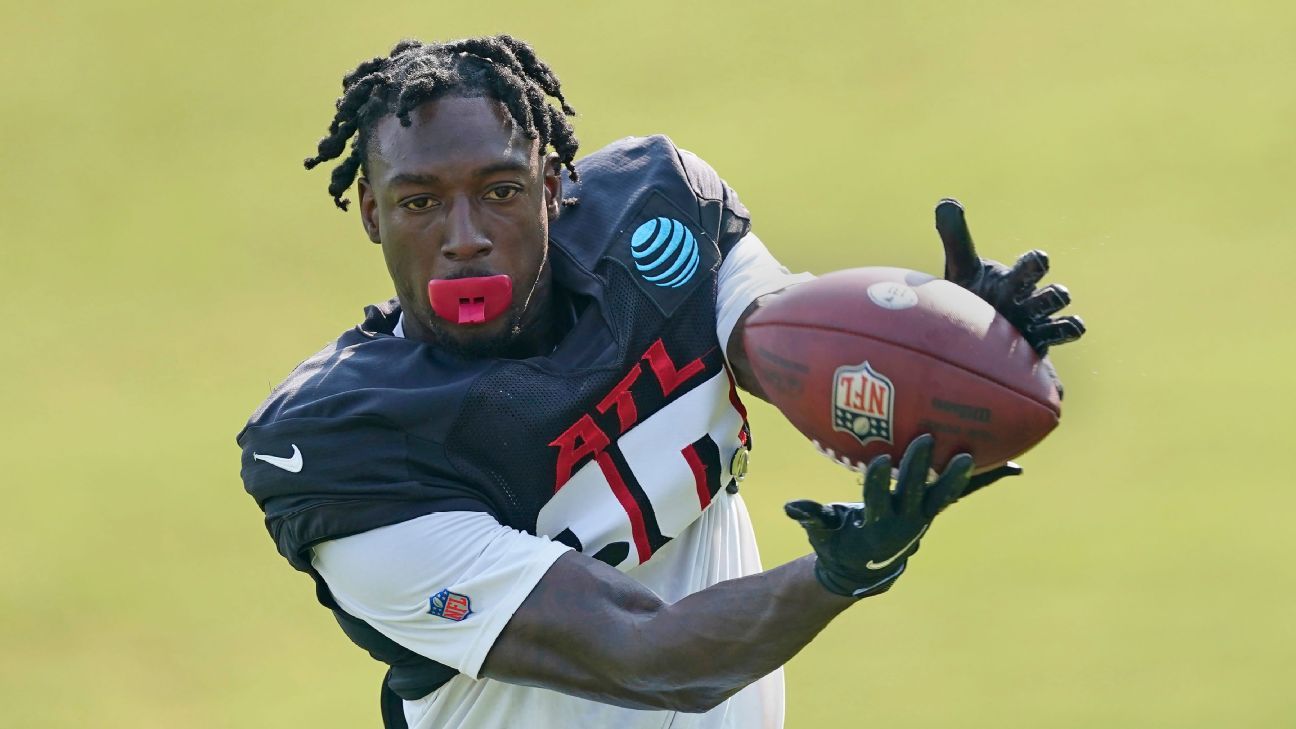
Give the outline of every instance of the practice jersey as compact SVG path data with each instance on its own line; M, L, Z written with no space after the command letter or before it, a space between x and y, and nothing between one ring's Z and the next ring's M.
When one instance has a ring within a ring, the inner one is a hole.
M349 612L315 566L316 547L436 515L479 513L526 538L577 550L625 571L672 601L713 583L760 570L749 521L734 487L751 443L746 414L725 362L719 327L732 328L736 307L789 281L746 282L745 294L721 294L719 283L723 261L749 233L748 212L709 166L660 137L618 142L578 162L581 182L563 193L579 200L550 225L553 283L573 301L574 323L552 354L526 359L463 359L429 344L393 336L401 312L394 301L368 308L364 322L297 368L254 414L240 436L245 486L265 512L267 528L284 558L316 579L318 600L332 610L348 636L391 667L384 686L405 701L405 715L419 726L504 727L508 721L482 713L482 705L526 711L578 700L537 689L475 679L475 667L434 652L372 615L356 600ZM490 641L504 624L474 613L469 593L428 587L426 621L485 625ZM630 712L618 726L666 726L653 712ZM549 724L531 714L531 726L566 726L556 715ZM767 692L755 704L778 704Z

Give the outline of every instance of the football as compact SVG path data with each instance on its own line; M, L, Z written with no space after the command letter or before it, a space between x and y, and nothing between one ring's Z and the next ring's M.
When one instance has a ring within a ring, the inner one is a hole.
M890 454L897 466L906 444L925 432L935 436L933 468L942 468L954 454L969 452L980 472L1027 452L1056 427L1060 416L1060 395L1047 366L1010 323L979 297L955 284L927 274L898 268L868 267L835 272L793 287L766 302L749 317L743 333L748 360L769 400L827 456L854 470L880 454Z

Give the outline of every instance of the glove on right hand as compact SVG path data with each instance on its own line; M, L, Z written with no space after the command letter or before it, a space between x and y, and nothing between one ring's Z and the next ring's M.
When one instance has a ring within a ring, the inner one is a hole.
M827 590L843 596L863 597L885 592L904 570L908 557L917 551L919 541L936 515L960 496L968 484L973 462L969 454L956 455L935 482L927 483L933 443L932 435L922 435L909 444L900 464L895 492L890 491L891 468L889 455L878 456L869 463L863 479L863 503L837 503L824 505L811 500L792 501L785 505L785 512L805 528L817 556L816 575Z

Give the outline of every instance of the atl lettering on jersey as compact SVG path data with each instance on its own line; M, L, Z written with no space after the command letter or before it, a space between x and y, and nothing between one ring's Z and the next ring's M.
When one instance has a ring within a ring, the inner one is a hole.
M662 338L657 338L598 402L548 444L557 451L553 486L555 497L540 513L541 532L622 570L642 563L708 507L720 489L735 476L724 469L714 429L737 437L740 451L747 447L745 412L716 350L682 363L670 355ZM579 515L551 518L568 510L574 497L564 491L580 480ZM597 510L599 483L610 492L616 506L611 510ZM582 470L593 462L596 476ZM641 438L636 426L649 429ZM563 527L564 518L578 522ZM732 458L726 444L724 459Z

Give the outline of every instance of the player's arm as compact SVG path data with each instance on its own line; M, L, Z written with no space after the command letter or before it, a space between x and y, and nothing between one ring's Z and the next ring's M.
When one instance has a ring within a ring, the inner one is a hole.
M856 599L885 591L902 572L934 516L966 487L972 461L966 455L955 457L943 475L931 483L925 482L931 451L930 436L913 442L901 464L896 492L890 492L891 464L885 455L871 463L865 476L864 503L823 505L808 501L789 502L785 511L804 526L817 553L763 573L720 583L670 605L618 570L574 552L557 560L512 617L486 658L481 674L506 682L536 686L631 708L705 711L785 663Z
M816 580L812 555L759 574L721 583L669 605L641 584L612 567L573 551L556 561L501 634L485 661L482 675L507 682L542 687L601 702L632 708L699 712L709 710L745 686L783 665L855 600L827 592Z
M741 314L726 347L727 359L737 385L750 394L768 402L769 398L760 384L751 366L746 350L743 333L747 320L766 302L778 294L776 292L761 296L751 302Z
M724 343L726 358L738 386L761 399L768 400L750 365L743 343L742 331L748 318L765 301L779 292L814 278L810 273L794 274L776 260L757 236L749 232L741 238L725 256L718 275L717 314L717 333L720 342Z

